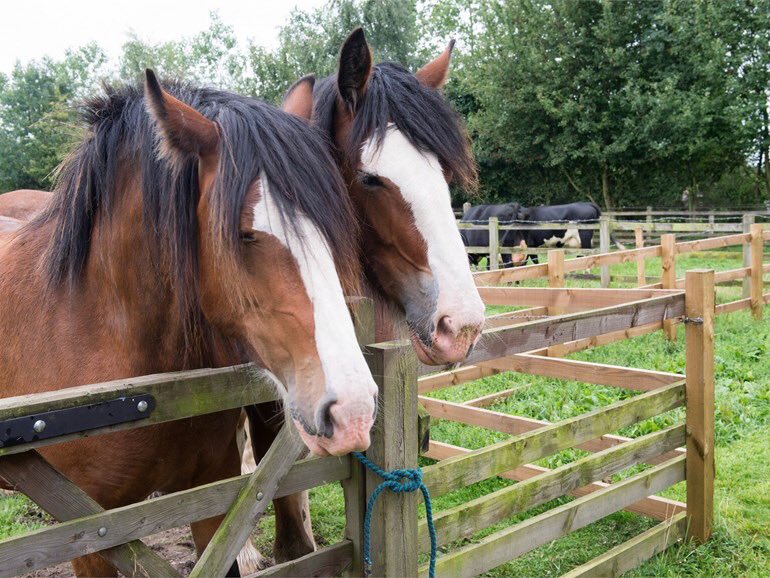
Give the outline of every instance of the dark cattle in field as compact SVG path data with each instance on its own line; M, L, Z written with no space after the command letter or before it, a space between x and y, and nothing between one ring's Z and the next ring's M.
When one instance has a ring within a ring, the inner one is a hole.
M496 217L501 224L519 219L520 205L516 202L498 205L480 205L471 207L462 217L461 222L478 225L486 225L491 217ZM478 230L460 229L461 236L466 247L489 247L489 235L488 230ZM502 259L505 265L510 265L513 259L516 263L525 257L519 255L503 254ZM501 231L499 235L499 246L514 246L506 244L510 235L514 231ZM477 265L484 254L468 254L470 264Z
M519 213L519 220L535 222L570 221L584 223L597 223L602 212L596 204L589 202L578 202L570 204L524 208ZM545 229L536 229L523 232L527 247L580 248L587 249L592 248L593 230L569 228L569 222L563 228ZM517 238L506 239L505 243L519 244ZM537 256L531 255L532 260L537 263Z

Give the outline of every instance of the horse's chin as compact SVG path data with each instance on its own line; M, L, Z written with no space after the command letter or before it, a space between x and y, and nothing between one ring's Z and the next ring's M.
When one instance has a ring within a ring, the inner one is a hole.
M410 340L418 358L421 363L432 366L443 365L444 363L434 357L434 353L431 348L427 347L414 332L410 332Z

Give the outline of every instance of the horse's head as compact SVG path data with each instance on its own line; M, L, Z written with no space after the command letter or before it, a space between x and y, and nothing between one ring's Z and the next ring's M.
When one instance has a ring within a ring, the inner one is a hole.
M232 95L232 100L211 108L205 102L194 108L163 90L149 70L145 90L146 103L156 123L161 153L180 171L192 172L200 193L197 208L200 309L207 322L242 345L253 359L274 373L282 385L287 409L308 447L315 453L339 455L367 448L375 411L377 390L358 345L339 275L355 277L356 272L344 270L356 261L356 234L355 219L337 169L320 136L306 122L263 103Z
M478 338L484 319L484 307L473 282L465 252L450 203L449 184L453 180L462 186L475 184L476 172L467 137L456 115L440 91L447 77L453 43L437 58L413 74L397 64L387 63L372 66L371 53L361 29L357 29L346 40L341 50L337 76L324 80L316 89L316 121L335 143L351 196L364 226L362 249L368 277L381 292L404 311L418 357L426 364L440 364L462 361Z

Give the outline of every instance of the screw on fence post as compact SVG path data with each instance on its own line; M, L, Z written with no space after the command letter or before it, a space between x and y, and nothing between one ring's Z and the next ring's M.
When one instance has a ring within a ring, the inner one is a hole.
M637 285L641 286L646 284L645 263L645 259L644 255L637 255ZM635 229L635 245L638 250L644 248L644 232L641 226L637 226Z
M497 217L489 217L489 270L497 270L499 267L499 221Z
M751 234L751 227L755 221L755 214L744 214L742 220L742 232L745 234ZM750 240L742 245L743 255L743 267L747 268L751 267L751 240ZM744 299L751 297L751 280L749 275L743 278L742 289L742 296Z
M764 229L762 224L754 224L750 226L751 242L751 265L750 290L751 308L754 319L761 320L763 316L763 254L764 246L763 237Z
M417 360L410 346L394 343L366 347L366 356L373 376L379 387L379 405L378 418L372 430L371 445L365 456L386 471L416 468L418 463L417 426ZM396 494L387 490L380 496L373 514L371 526L372 575L377 576L413 576L417 574L417 507L420 499L417 493ZM382 481L376 474L366 470L366 500ZM366 504L362 503L360 507L365 510Z
M714 270L693 270L686 273L686 287L685 306L686 318L699 321L686 323L686 449L686 482L688 525L688 536L704 543L711 535L713 512L713 495L715 471L714 450L714 327L715 306L714 293Z
M662 280L661 285L663 289L676 289L676 267L675 262L676 242L676 238L674 234L663 234L661 238L662 266ZM665 320L663 323L663 328L668 340L672 342L676 340L677 330L676 323L672 320Z
M610 220L608 216L602 215L600 218L600 252L603 254L610 252ZM605 288L609 287L610 281L610 274L609 265L601 265L601 287Z

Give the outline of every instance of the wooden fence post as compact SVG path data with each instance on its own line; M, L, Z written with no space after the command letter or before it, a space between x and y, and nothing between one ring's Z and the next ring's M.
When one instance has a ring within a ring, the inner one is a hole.
M750 289L751 308L754 319L759 320L763 318L763 245L763 224L754 224L750 226L751 242L751 266Z
M653 220L652 213L652 206L647 206L646 209L646 221L648 225L651 225Z
M372 374L379 387L379 407L377 420L372 431L372 443L366 454L368 458L384 470L414 468L418 466L417 361L411 349L405 354L403 345L378 344L366 348L366 354ZM371 555L373 563L372 572L374 576L413 576L417 574L417 506L419 502L419 493L406 493L396 494L387 490L379 496L372 516L371 531ZM366 474L366 500L383 480L368 470Z
M470 202L464 202L462 206L463 215L464 215L470 210L472 205L471 204Z
M713 270L694 270L686 272L686 441L686 484L688 524L688 536L704 543L711 535L713 512L713 492L715 472L714 449L714 325L715 307Z
M602 215L600 218L600 252L603 254L610 252L610 220L608 216ZM610 281L610 274L609 265L601 265L601 287L605 288L609 287Z
M351 564L345 571L343 575L347 577L363 577L363 534L366 500L366 476L364 466L356 460L351 458L351 477L342 482L346 518L345 537L353 543L353 554ZM358 343L363 347L376 341L375 332L375 318L374 303L372 299L365 297L351 297L346 300L353 316Z
M755 214L744 214L742 220L743 234L751 234L751 227L755 221ZM751 240L743 245L743 267L746 268L751 267ZM746 276L743 280L742 298L748 298L751 296L751 283L750 276Z
M709 227L707 232L710 234L714 234L715 217L714 212L713 210L710 210L708 214L708 221Z
M663 234L661 237L662 263L662 289L676 289L676 268L675 263L676 239L674 234ZM665 334L670 341L676 341L677 329L676 324L672 320L667 320L663 322Z
M564 288L564 249L552 249L547 252L547 260L548 284L549 288ZM565 313L562 309L554 307L548 307L548 315L559 315Z
M641 286L646 284L645 263L645 258L642 254L637 257L637 286ZM644 247L644 232L641 226L635 227L635 245L638 250Z
M499 221L497 217L489 217L489 261L488 265L489 270L497 270L499 267Z

